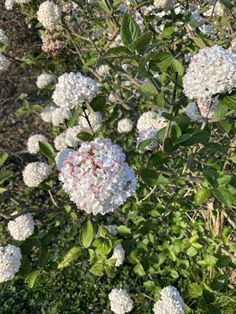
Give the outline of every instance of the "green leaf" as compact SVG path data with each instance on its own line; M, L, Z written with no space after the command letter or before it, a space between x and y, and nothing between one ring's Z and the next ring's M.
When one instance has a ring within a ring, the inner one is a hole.
M178 60L173 58L172 62L172 66L173 70L179 74L179 76L183 76L184 72L184 68L182 64Z
M44 157L45 156L50 161L54 161L54 159L56 155L56 154L53 148L49 143L45 142L39 141L39 145L40 151Z
M35 284L37 278L40 274L41 272L40 270L36 270L27 275L26 279L25 277L25 282L27 283L30 288L34 288L33 287Z
M4 152L0 152L0 166L2 166L4 164L8 157L9 156L8 153Z
M149 63L150 68L154 71L160 71L158 70L165 71L166 71L168 67L172 65L173 57L171 53L167 52L158 52L154 57Z
M143 83L145 84L141 84L139 87L140 91L145 95L150 96L157 96L158 94L158 92L155 86L151 83Z
M1 184L5 181L9 179L13 174L12 172L8 170L3 170L5 171L1 171L0 174L0 184Z
M206 46L206 45L203 40L199 37L197 37L193 36L192 38L195 44L200 48L205 48Z
M140 52L141 53L145 52L145 51L147 47L150 43L152 40L152 36L153 38L152 32L148 31L149 32L146 32L135 40L130 47L132 50L136 50Z
M94 264L90 269L90 272L95 275L98 276L103 276L103 273L104 269L103 264L102 264L98 262L99 263Z
M82 113L82 109L79 105L74 111L72 115L68 121L68 125L69 127L73 127L74 125L78 123L78 119L81 113Z
M141 32L139 27L135 20L126 12L123 17L122 21L121 30L121 37L125 45L128 46L130 45L140 36Z
M93 135L92 131L85 131L80 133L76 136L81 140L84 141L90 141Z
M140 170L140 174L142 179L143 179L143 181L149 185L154 186L157 184L158 177L159 177L158 173L154 170L152 169L144 168Z
M125 235L131 234L131 229L124 225L121 225L117 227L116 228L118 232L119 233Z
M226 205L229 206L233 204L235 199L234 197L229 190L229 189L223 186L216 189L214 189L213 192L214 196L221 202Z
M194 198L196 203L200 205L201 204L205 201L210 198L211 194L211 190L207 188L203 187L202 188L198 190L195 194Z
M87 220L82 227L79 234L79 237L81 245L85 248L88 248L91 244L93 240L94 234L93 226L89 219Z
M96 247L96 253L104 256L105 254L105 256L109 254L112 248L112 241L110 239L106 239L102 237L97 238L93 243L93 246Z
M140 151L141 151L145 148L154 141L152 140L154 139L146 139L144 140L138 145L137 150Z
M97 1L98 4L102 11L104 11L106 13L110 14L111 13L109 8L104 1Z
M77 259L81 252L81 248L77 246L75 246L69 250L66 254L61 262L59 263L57 268L60 269L62 269L69 266L75 259Z
M220 97L219 100L219 105L221 105L227 107L229 109L236 109L236 92L233 93L229 94L227 94L225 95Z
M128 57L132 56L132 52L126 47L122 46L117 46L119 47L114 47L110 49L106 52L105 51L104 57L107 58L115 58Z
M198 283L194 282L194 283L189 284L188 288L188 292L191 298L199 298L202 294L203 292L201 287Z
M134 268L134 272L141 276L144 276L146 273L141 263L138 263Z
M191 247L186 251L188 252L186 252L188 256L192 257L196 255L198 253L196 248L192 247Z

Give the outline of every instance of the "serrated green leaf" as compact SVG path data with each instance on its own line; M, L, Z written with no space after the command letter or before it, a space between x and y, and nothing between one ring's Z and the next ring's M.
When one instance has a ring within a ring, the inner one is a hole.
M40 274L41 272L40 270L36 270L27 275L26 279L25 277L25 282L27 283L30 288L34 288L33 287L35 284L37 278Z
M126 12L123 17L122 19L121 32L121 37L125 45L128 46L130 45L140 36L141 32L139 27L135 20Z
M81 248L77 246L76 246L72 248L66 253L66 254L61 262L59 263L57 268L60 269L62 269L69 266L75 259L77 259L81 252Z
M88 248L91 244L93 240L94 235L94 231L92 223L91 224L90 220L87 220L83 225L80 231L79 236L80 241L81 245L85 248Z

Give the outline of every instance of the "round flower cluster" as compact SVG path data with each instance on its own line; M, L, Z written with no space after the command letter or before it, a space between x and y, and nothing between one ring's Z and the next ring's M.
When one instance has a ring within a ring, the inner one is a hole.
M47 73L42 73L42 74L38 76L36 84L39 89L43 89L49 85L55 82L55 76L51 74Z
M7 44L8 40L8 38L5 33L1 28L0 30L0 43L5 44Z
M61 41L57 39L54 39L52 35L48 34L42 36L42 44L41 48L44 53L56 53L58 51L62 50L63 46L64 48L64 43Z
M86 115L89 121L89 124L84 114L79 117L78 123L85 129L91 130L90 129L90 124L94 133L98 132L101 129L102 125L102 116L100 112L90 112L87 110L85 110Z
M67 108L57 108L52 111L51 121L54 126L58 126L63 123L71 117L71 111Z
M73 147L73 148L77 147L77 146L80 141L80 139L76 136L80 133L86 130L80 125L76 125L76 126L69 128L57 136L54 140L54 144L56 149L60 151L61 150L67 147Z
M52 114L55 109L54 107L50 106L46 106L42 111L40 115L41 117L44 122L48 122L48 123L52 121Z
M99 213L103 215L109 212L111 212L125 202L127 198L134 194L136 187L136 179L132 170L125 161L125 155L122 150L118 145L113 145L110 139L97 139L90 142L83 142L78 150L71 153L68 156L65 160L59 178L63 183L63 188L69 195L71 200L76 204L78 208L95 215Z
M62 75L58 78L58 82L52 97L56 105L60 107L67 107L70 109L72 109L79 105L82 105L84 101L90 101L96 96L97 92L97 85L96 81L88 77L83 76L81 73L76 73L70 72L72 73L66 73Z
M172 9L173 8L175 4L175 0L154 0L154 5L156 9L161 10L167 11Z
M47 141L46 137L45 136L40 134L38 134L30 136L27 142L27 149L30 154L37 154L39 151L40 150L39 145L39 141L43 142Z
M11 280L14 276L19 270L20 269L21 261L22 256L19 248L13 245L7 245L6 247L0 246L0 283L5 282Z
M161 290L161 300L155 303L153 310L155 314L184 314L184 302L178 291L175 287L171 286L167 286Z
M44 181L51 173L51 167L47 164L43 162L34 162L29 164L24 168L23 173L23 179L25 184L29 187L36 187Z
M10 65L10 60L2 54L0 52L0 73L1 73L7 70Z
M32 235L34 231L35 225L34 221L31 214L30 213L26 213L28 214L25 214L15 218L15 219L10 221L7 226L9 231L11 235L14 239L19 241L23 241ZM15 212L11 215L13 215L17 214L17 212Z
M61 22L61 10L59 6L50 1L45 1L40 5L38 10L37 12L37 16L38 20L46 29L53 30L57 28Z
M102 64L97 68L97 72L101 77L105 77L109 74L110 70L110 67L107 65Z
M116 314L123 314L131 312L131 311L133 307L133 302L126 290L114 288L109 294L109 296L111 311Z
M232 89L236 87L236 55L229 51L219 46L215 45L215 46L201 49L198 54L194 56L191 60L189 67L184 77L183 78L184 92L188 98L203 99L210 98L214 95L228 92L231 93Z
M122 120L118 121L118 127L117 129L119 133L127 133L131 132L133 128L133 124L131 120L127 118L123 118L125 119L120 119Z
M122 246L123 245L119 244L114 248L112 257L110 258L115 259L116 259L116 261L115 266L118 267L122 265L125 257L125 251Z
M152 111L148 111L148 112L143 113L139 118L137 122L137 128L139 132L152 128L159 130L162 128L166 127L168 122L162 115L162 112L157 113Z

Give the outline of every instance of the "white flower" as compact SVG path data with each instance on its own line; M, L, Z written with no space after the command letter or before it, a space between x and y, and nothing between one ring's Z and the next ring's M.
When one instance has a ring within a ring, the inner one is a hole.
M47 73L42 73L42 74L38 76L36 84L39 89L43 89L49 85L55 82L55 76L51 74Z
M0 73L1 73L7 70L10 65L10 63L11 63L9 59L2 54L0 52Z
M37 16L38 20L46 29L53 30L59 27L59 26L61 22L61 10L59 6L50 1L45 1L40 5L38 10L37 12Z
M77 147L79 142L81 142L81 140L76 136L80 133L85 131L85 130L81 125L77 125L67 129L65 132L65 142L68 147L73 147L73 148Z
M32 0L13 0L16 2L14 3L21 4L27 4Z
M148 140L150 140L150 143L147 145L145 147L141 152L146 151L151 151L158 147L159 144L157 138L156 139L157 132L158 130L154 128L149 128L151 129L146 129L142 131L139 132L137 139L137 148L143 141Z
M55 109L54 107L50 106L46 106L42 111L40 115L41 117L44 122L48 122L48 123L52 121L52 114Z
M67 107L71 109L83 104L86 101L91 101L97 94L97 85L96 81L88 77L83 76L81 73L76 73L70 72L72 73L66 73L60 76L54 92L52 96L53 100L57 106L62 107Z
M39 151L40 150L39 145L39 141L43 142L47 141L46 137L45 136L40 134L38 134L30 136L27 142L27 149L30 154L37 154Z
M139 132L149 129L154 128L158 130L167 126L168 121L162 116L162 112L157 113L152 111L148 111L148 112L143 113L140 117L137 122L137 128Z
M217 1L216 5L211 5L207 11L203 13L204 15L205 16L210 17L212 15L213 9L214 7L214 15L216 15L223 16L224 14L224 7L222 3L218 1Z
M203 99L210 98L214 95L219 94L223 94L227 92L231 92L236 86L236 55L229 51L221 47L216 45L216 46L204 48L199 51L199 53L192 58L188 69L183 79L184 92L188 98Z
M58 126L63 123L68 119L71 117L71 111L67 108L57 108L52 111L52 119L51 121L54 126Z
M119 121L118 122L118 127L117 129L119 133L127 133L131 132L133 128L133 124L131 120L127 118L125 118Z
M174 7L175 3L175 0L154 0L154 4L155 8L159 9L157 10L162 10L166 11L170 10Z
M19 270L20 269L21 261L22 256L19 248L13 245L7 245L6 247L0 246L0 283L5 282L11 280L14 276Z
M66 134L67 133L63 132L57 136L54 140L54 145L56 150L60 151L66 148L67 147L66 140Z
M101 65L97 68L97 73L101 76L105 77L109 74L110 70L110 67L109 66L105 64L104 66L103 64Z
M15 218L14 220L9 221L8 226L7 226L9 231L11 235L14 239L19 241L23 241L32 235L34 231L35 225L34 221L31 214L30 213L26 213L28 214L25 214ZM13 215L17 214L17 212L15 212L11 215Z
M102 125L102 116L100 112L90 112L87 110L85 110L85 112L90 123L90 125L89 124L86 118L85 119L85 114L82 114L79 118L78 123L85 129L89 130L91 129L90 127L91 124L92 129L95 133L99 131L101 129Z
M0 29L0 43L5 44L7 44L8 40L8 38L5 33L4 30Z
M57 168L60 171L61 170L64 164L64 162L68 156L68 155L74 151L73 149L65 148L64 149L60 151L57 155L55 159Z
M125 251L122 246L123 245L119 244L114 248L112 257L110 258L115 259L116 259L116 261L115 266L118 267L122 265L125 257Z
M126 290L113 288L109 295L108 295L110 302L111 311L116 314L123 314L131 312L131 311L133 307L133 302Z
M36 187L44 181L51 173L51 167L47 164L43 162L34 162L29 164L24 168L23 173L23 179L25 184L29 187Z
M153 310L155 314L184 314L184 304L183 300L178 291L175 287L171 286L167 286L161 290L161 300L155 303Z
M69 194L71 201L75 203L79 209L95 215L99 213L103 215L113 211L125 202L127 198L134 194L136 187L136 181L133 170L128 165L125 161L125 155L122 150L118 145L113 145L110 139L97 139L90 142L82 142L80 148L69 155L64 162L59 178L62 181L64 190Z
M5 6L6 10L12 10L15 2L15 0L5 0Z

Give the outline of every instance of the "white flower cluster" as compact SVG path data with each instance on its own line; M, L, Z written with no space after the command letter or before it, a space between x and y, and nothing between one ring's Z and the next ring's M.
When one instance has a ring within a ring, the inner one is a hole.
M231 93L232 89L236 87L236 55L229 51L219 46L215 45L215 46L201 49L197 55L192 58L187 72L183 78L184 92L188 98L202 99L210 98L214 95L228 92Z
M30 136L27 142L27 149L30 154L37 154L39 151L40 150L39 145L39 141L43 142L47 141L46 137L44 135L40 134L36 134L31 136Z
M58 78L58 82L52 97L56 105L60 107L66 107L72 109L79 105L82 105L86 101L91 101L97 94L97 85L96 81L88 77L83 76L81 73L76 73L70 72L72 73L66 73L62 75Z
M55 108L52 112L51 121L54 126L58 126L63 123L71 117L71 111L67 108Z
M172 9L173 8L175 4L175 0L154 0L154 5L156 9L161 10L167 11Z
M1 73L7 70L10 65L10 60L2 54L0 52L0 73Z
M19 248L13 245L7 245L6 247L0 246L0 283L5 282L11 280L14 276L19 270L20 269L21 261L22 256Z
M167 286L161 290L161 300L155 303L153 310L155 314L184 314L184 302L178 291L175 287L171 286Z
M49 85L55 82L55 76L51 74L47 73L42 73L42 74L38 76L36 84L39 89L43 89Z
M51 167L47 164L43 162L34 162L29 164L24 168L23 173L23 179L25 184L29 187L36 187L44 181L51 173Z
M0 28L0 43L5 44L7 44L8 40L8 38L5 33L3 29Z
M52 121L52 112L53 112L55 108L51 106L46 106L42 111L40 115L43 121L48 123Z
M127 118L123 118L125 119L120 119L122 120L118 121L118 127L117 129L119 133L127 133L131 132L133 128L133 124L131 120Z
M32 215L30 213L26 213L28 214L25 214L15 218L14 220L9 221L7 227L11 235L14 239L19 241L23 241L32 235L34 231L35 225ZM15 212L11 215L13 215L17 214L17 212Z
M125 155L122 150L118 145L113 145L110 139L97 139L90 142L83 142L79 149L68 155L61 170L59 178L63 183L63 188L69 195L71 200L76 204L78 208L87 212L95 215L99 213L103 215L109 212L111 212L125 202L127 198L134 194L136 187L136 179L132 170L125 161Z
M133 307L133 302L126 290L113 288L109 295L109 296L111 311L116 314L123 314L131 312L131 311Z
M85 110L85 111L87 118L87 119L86 119L85 114L82 114L79 118L78 123L85 129L89 130L91 129L90 127L91 124L92 129L95 133L99 131L101 129L102 125L102 116L100 112L90 112L87 110ZM89 122L88 124L88 121L87 120L88 118Z
M97 73L102 77L106 77L108 75L110 71L110 67L109 66L105 64L101 64L97 69Z
M148 145L146 146L144 150L153 150L158 146L158 142L156 138L156 135L159 130L167 126L168 121L162 116L162 112L157 113L152 111L148 111L148 112L143 113L140 117L137 122L137 128L139 132L137 139L137 146L143 141L148 139L152 139L152 142Z
M45 1L40 5L38 10L37 12L37 16L38 20L46 29L53 30L58 28L61 22L61 10L59 6L55 4L51 1Z
M112 257L110 258L115 259L116 259L116 261L115 266L118 267L122 265L125 257L125 251L122 246L123 245L119 244L114 248Z
M12 10L15 2L14 0L5 0L5 6L6 10Z
M76 125L76 126L66 129L65 131L60 134L54 139L54 143L56 150L60 151L67 147L77 148L79 141L81 140L76 136L80 133L86 130L87 130L80 125Z

